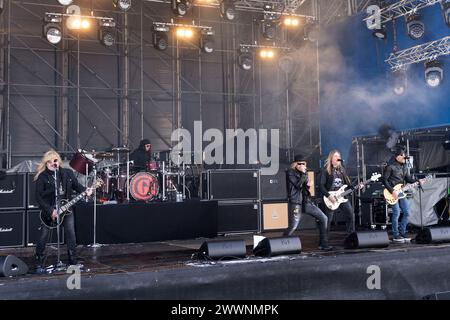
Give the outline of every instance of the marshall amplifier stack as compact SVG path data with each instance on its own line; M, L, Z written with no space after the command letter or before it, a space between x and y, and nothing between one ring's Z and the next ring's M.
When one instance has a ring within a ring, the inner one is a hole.
M19 247L35 245L39 235L40 219L38 205L35 199L35 184L33 180L34 173L13 173L0 176L0 247ZM56 231L52 237L49 243L56 243ZM62 236L61 243L64 239L64 232Z

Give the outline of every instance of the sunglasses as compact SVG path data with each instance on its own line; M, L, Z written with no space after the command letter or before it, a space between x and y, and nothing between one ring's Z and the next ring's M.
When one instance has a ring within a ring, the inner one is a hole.
M58 161L58 159L54 159L53 161L51 160L48 161L48 163L57 163Z
M304 162L298 162L297 165L306 165L306 163Z

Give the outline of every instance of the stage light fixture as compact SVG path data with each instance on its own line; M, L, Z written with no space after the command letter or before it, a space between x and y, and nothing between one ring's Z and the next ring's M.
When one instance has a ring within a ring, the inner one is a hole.
M108 47L113 46L115 43L116 37L115 32L115 28L116 24L114 20L110 19L100 19L99 22L99 39L102 44Z
M167 49L168 45L168 36L169 28L168 26L160 25L154 25L153 28L153 44L155 48L161 51L163 51Z
M238 64L243 70L247 71L251 70L251 69L253 65L253 58L252 54L249 50L248 48L241 48L238 57Z
M66 25L69 30L86 30L90 28L91 24L91 22L89 18L81 17L78 15L71 15L73 16L69 16L66 20Z
M318 24L308 24L305 28L305 34L306 40L308 40L312 42L316 42L319 41L320 33L319 27Z
M3 12L4 8L4 0L0 0L0 14Z
M67 6L71 4L72 4L73 0L58 0L58 2L60 5Z
M124 11L128 11L131 7L131 0L113 0L113 3L114 7L119 7L120 10Z
M422 38L425 32L425 27L424 23L420 20L420 16L416 14L413 14L406 17L407 31L411 39L416 40Z
M407 85L407 81L406 72L403 70L398 70L393 72L393 90L396 95L403 95L406 91Z
M182 27L180 27L176 29L176 36L181 39L189 39L193 37L194 33L192 29L190 28Z
M378 39L383 40L387 38L387 34L385 29L383 26L382 28L375 29L372 33L374 37L376 37Z
M295 28L299 26L300 24L300 19L298 17L292 16L286 16L283 18L283 22L284 26L292 28Z
M52 44L58 44L62 39L62 27L61 29L62 16L51 14L46 14L44 18L44 22L43 33L44 37Z
M264 59L273 59L275 56L275 51L272 49L266 48L268 49L264 48L259 51L259 56Z
M191 6L191 2L188 0L171 0L171 3L172 11L176 14L180 16L185 16L189 10Z
M450 0L445 0L447 1L442 1L441 4L442 11L444 16L444 20L448 27L449 26L450 28Z
M435 60L424 63L426 64L425 65L425 78L426 82L429 87L436 87L440 85L442 83L443 79L444 72L443 71L442 65L439 61Z
M278 23L276 21L272 20L263 20L262 23L262 34L265 39L269 40L273 40L276 36L277 27Z
M214 51L213 44L214 46L214 41L213 37L214 33L212 30L203 30L201 31L200 40L200 47L204 53L211 53Z
M235 20L237 16L237 14L235 6L235 0L221 0L219 8L221 17L226 20L231 21Z

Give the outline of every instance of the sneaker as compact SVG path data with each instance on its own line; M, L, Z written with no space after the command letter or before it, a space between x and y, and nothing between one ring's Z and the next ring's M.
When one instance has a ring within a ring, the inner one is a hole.
M393 238L393 242L398 243L403 243L405 242L405 238L404 238L400 235L395 236Z
M405 234L403 233L399 234L404 238L405 242L410 242L411 241L411 237L409 237Z
M333 247L331 246L319 246L319 249L325 251L332 251L333 249Z

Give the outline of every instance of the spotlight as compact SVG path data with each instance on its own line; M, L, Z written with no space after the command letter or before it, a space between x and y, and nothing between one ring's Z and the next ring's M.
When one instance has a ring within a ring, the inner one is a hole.
M425 63L425 78L426 82L429 87L436 87L440 85L443 80L443 70L442 65L439 61L435 60Z
M384 27L377 29L374 30L372 34L373 34L373 36L381 40L382 40L386 39L387 35L386 31Z
M294 64L294 60L291 56L287 55L283 56L279 59L278 64L281 70L287 73L292 72L293 72Z
M407 29L408 34L412 40L417 40L421 38L422 38L425 32L425 27L424 23L420 20L420 16L416 14L414 14L406 17Z
M206 53L212 53L214 49L213 50L214 40L213 38L214 32L210 30L203 30L201 31L200 42L200 48Z
M177 37L183 39L188 39L193 37L193 30L191 28L187 28L182 27L178 28L177 27L176 33Z
M72 4L73 0L58 0L58 2L60 5L67 6L71 4Z
M52 44L58 44L62 39L61 24L62 20L62 16L51 14L46 14L44 18L44 22L45 22L43 29L43 34L46 39Z
M0 0L0 14L3 12L4 8L4 0Z
M73 15L68 18L67 17L66 24L67 28L71 30L86 30L90 28L91 24L90 19L86 18L81 18L81 17L77 15Z
M114 7L118 7L121 9L119 10L125 11L129 10L131 7L131 0L113 0L113 3Z
M270 20L263 20L262 23L262 33L264 38L268 40L271 40L275 38L276 34L277 25L276 21Z
M294 28L299 26L300 24L300 19L298 17L292 16L287 16L283 18L283 23L286 27L290 27Z
M176 14L180 16L185 16L190 8L191 6L191 2L188 0L171 0L172 11Z
M103 19L99 20L99 39L101 43L107 47L112 46L115 44L115 29L116 23L111 19Z
M154 25L153 28L153 44L155 48L161 51L166 50L168 46L168 37L167 32L169 31L169 27L168 26L160 25Z
M393 90L396 95L402 95L406 92L407 82L406 72L403 70L398 70L393 72Z
M222 0L220 3L220 8L219 6L220 12L220 14L222 18L227 20L229 21L233 21L236 17L237 15L234 2L236 2L233 0Z
M253 58L251 52L249 52L248 48L241 48L240 51L238 58L238 63L241 68L246 71L248 71L252 68L253 62Z
M261 49L259 52L260 57L264 59L270 59L274 58L275 54L274 50L270 49Z
M312 42L317 42L319 39L320 34L319 27L317 24L310 24L305 28L306 36L306 40L308 40Z
M444 16L444 20L446 24L450 27L450 1L448 0L444 1L442 1L441 4L442 11Z

